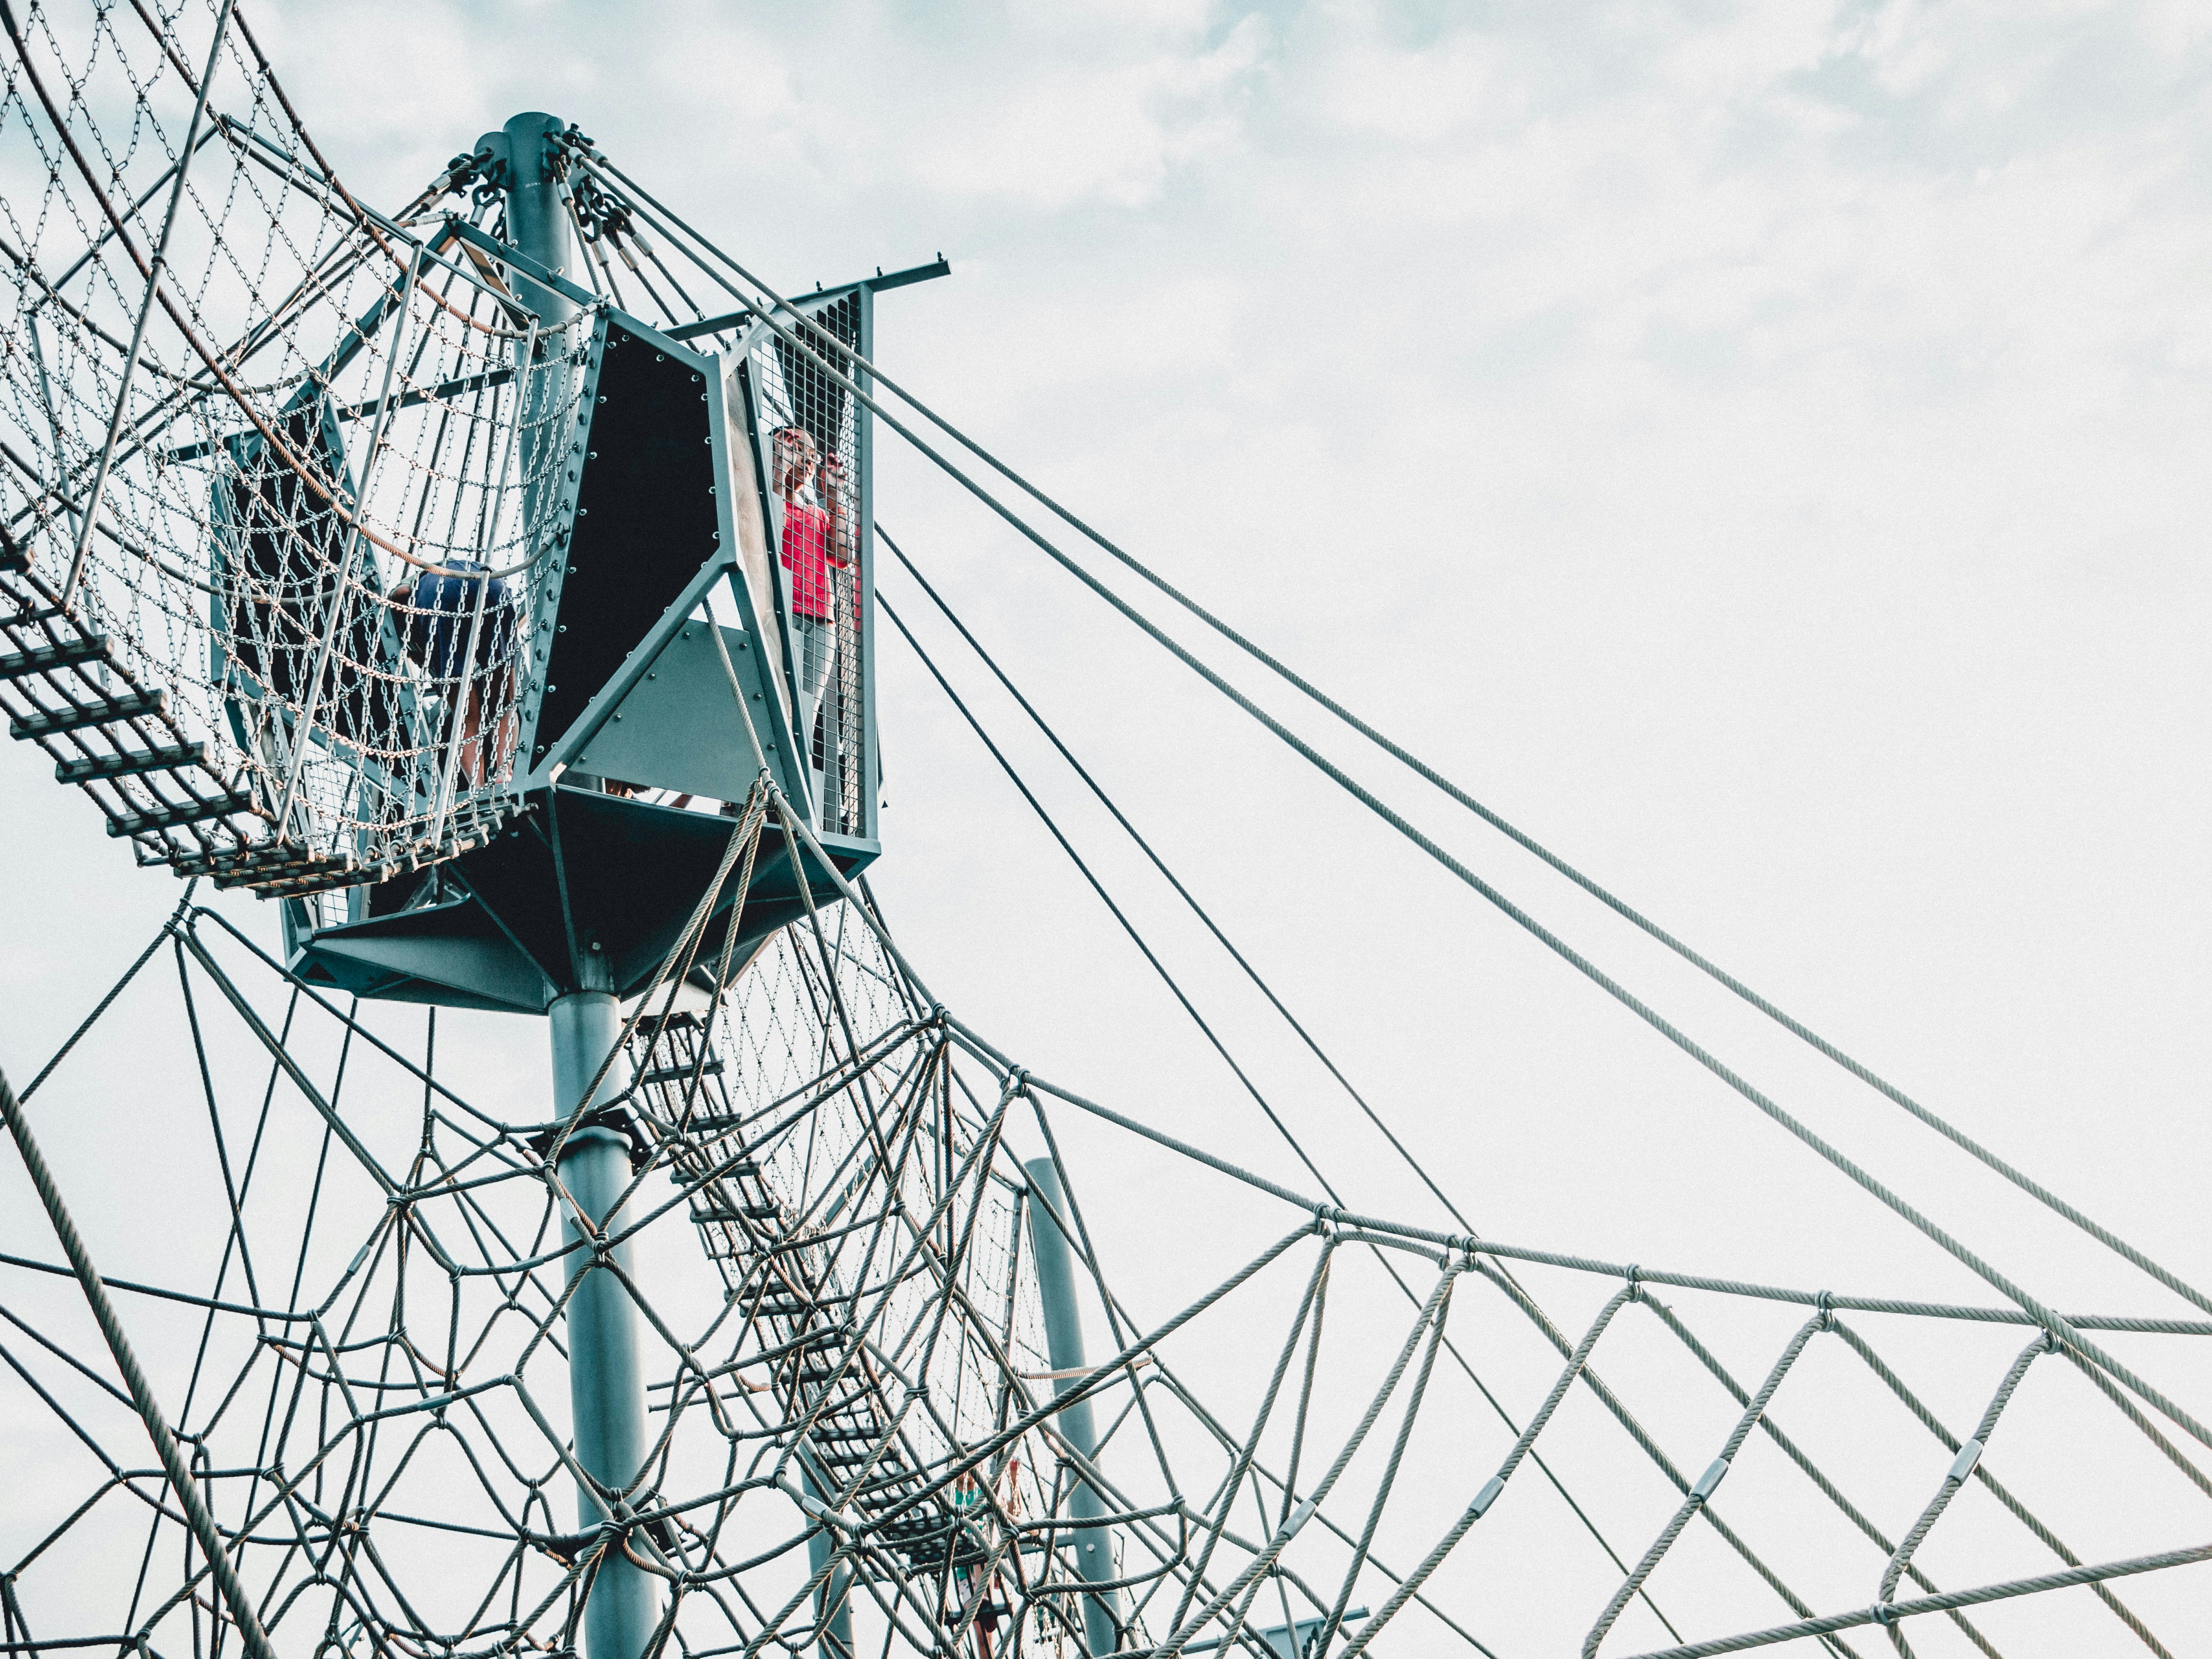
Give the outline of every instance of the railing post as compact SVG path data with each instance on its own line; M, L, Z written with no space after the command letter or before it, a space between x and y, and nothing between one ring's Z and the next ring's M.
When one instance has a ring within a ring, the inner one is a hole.
M568 1280L576 1282L567 1312L574 1448L578 1464L603 1486L619 1492L636 1479L647 1451L646 1412L634 1305L621 1281L599 1267L587 1245L569 1257ZM658 1599L653 1577L629 1559L618 1544L603 1559L586 1604L584 1624L586 1659L641 1659L659 1621ZM621 1020L616 997L609 990L583 990L559 998L550 1006L556 1121L566 1121L620 1041ZM557 1171L568 1193L603 1232L632 1175L628 1138L612 1128L591 1125L588 1119L562 1146ZM593 1109L628 1089L631 1079L626 1060L618 1055L592 1102ZM579 1527L594 1529L610 1513L596 1493L579 1486ZM573 1212L563 1207L562 1241L572 1246L582 1237ZM626 1273L631 1270L630 1248L624 1243L611 1253Z
M1031 1243L1052 1370L1077 1370L1086 1365L1076 1290L1073 1246L1054 1218L1068 1214L1064 1192L1054 1162L1049 1158L1026 1162L1024 1168L1038 1200L1028 1206ZM1079 1575L1088 1582L1109 1581L1117 1576L1109 1528L1079 1528L1070 1534ZM1082 1597L1086 1648L1092 1656L1110 1655L1118 1648L1116 1593L1109 1591ZM1097 1446L1092 1404L1086 1399L1067 1407L1053 1419L1058 1433L1088 1462L1094 1460ZM1078 1474L1073 1474L1067 1511L1078 1520L1097 1519L1110 1512L1106 1499ZM1080 1376L1063 1376L1054 1382L1056 1397L1079 1385Z

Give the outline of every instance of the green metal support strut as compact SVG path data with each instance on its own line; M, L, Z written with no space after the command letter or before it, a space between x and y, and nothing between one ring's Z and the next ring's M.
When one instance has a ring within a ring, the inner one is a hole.
M1024 1168L1041 1202L1029 1206L1032 1248L1052 1370L1079 1373L1086 1365L1076 1291L1073 1250L1057 1218L1067 1216L1067 1206L1058 1172L1050 1158L1026 1162ZM1076 1529L1069 1535L1081 1577L1091 1582L1111 1581L1116 1575L1110 1529L1101 1528ZM1109 1591L1082 1597L1085 1644L1092 1656L1111 1655L1118 1647L1115 1592ZM1092 1406L1087 1398L1069 1407L1056 1417L1058 1432L1088 1464L1094 1458L1097 1443ZM1077 1520L1094 1520L1109 1513L1105 1498L1076 1473L1067 1507ZM1062 1375L1054 1382L1056 1397L1081 1385L1080 1375Z
M620 1494L637 1479L647 1447L646 1408L637 1340L637 1314L627 1289L601 1265L573 1212L563 1212L562 1243L580 1248L568 1259L572 1293L567 1314L574 1456L599 1487ZM604 1066L607 1071L578 1128L560 1148L557 1174L577 1206L601 1232L612 1229L616 1206L632 1177L629 1139L617 1129L592 1122L592 1114L629 1088L629 1068L618 1053L623 1023L605 957L586 952L574 964L578 986L549 1006L556 1121L569 1120ZM489 152L487 175L505 191L508 240L520 252L555 271L571 265L573 244L556 169L559 118L526 112L479 140L478 153ZM590 1585L582 1621L587 1659L641 1659L660 1621L654 1577L632 1559L640 1541L618 1538L605 1549ZM574 316L576 307L568 299L517 272L514 291L538 317L537 341ZM539 343L538 362L517 362L526 428L559 382ZM588 1532L612 1517L601 1492L579 1485L579 1524ZM615 1264L629 1273L629 1248L624 1243L610 1253ZM537 521L537 503L526 499L524 522ZM524 457L526 478L539 471Z
M636 1334L637 1316L628 1291L613 1274L599 1267L588 1244L570 1257L569 1279L576 1283L567 1312L574 1455L580 1467L603 1486L618 1492L635 1480L647 1451L646 1408ZM659 1620L653 1577L631 1560L619 1540L606 1552L590 1589L584 1618L587 1659L641 1659ZM549 1008L556 1114L569 1115L620 1040L620 1007L611 991L585 989L558 999ZM614 1227L614 1206L632 1178L629 1139L613 1128L590 1125L587 1121L562 1147L557 1170L568 1193L603 1232ZM579 1525L587 1531L609 1520L610 1508L597 1492L579 1486ZM629 1066L618 1056L592 1103L592 1109L629 1089ZM574 1212L563 1212L562 1243L574 1245L583 1237ZM625 1242L610 1253L625 1273L630 1273L630 1247Z

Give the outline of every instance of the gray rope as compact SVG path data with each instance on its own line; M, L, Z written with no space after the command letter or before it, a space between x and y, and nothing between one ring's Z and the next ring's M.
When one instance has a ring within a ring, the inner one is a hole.
M1451 1273L1445 1273L1445 1292L1438 1306L1419 1371L1401 1420L1399 1434L1381 1478L1364 1528L1326 1623L1315 1639L1314 1651L1323 1654L1338 1633L1344 1620L1359 1575L1369 1559L1375 1535L1392 1492L1427 1389L1449 1315Z
M1371 1635L1390 1621L1501 1495L1509 1480L1552 1417L1577 1376L1586 1368L1590 1352L1621 1306L1638 1293L1633 1284L1624 1285L1601 1309L1561 1370L1545 1401L1518 1437L1498 1470L1445 1535L1399 1584L1387 1602L1347 1644L1341 1659L1352 1659L1365 1648Z
M2200 1441L2212 1447L2212 1432L2159 1392L1931 1221L1592 963L1199 660L1014 515L840 374L848 388L1024 534L1146 633L1394 828L1598 987L1972 1270ZM824 373L837 374L827 363L820 363ZM781 338L787 333L770 322Z
M966 434L872 362L835 341L831 349L964 448L1160 592L1441 791L1660 943L1832 1060L2171 1290L2210 1313L2212 1300L1917 1102L1553 853L1161 577ZM1404 823L1311 751L1107 589L879 404L862 386L768 316L763 322L1029 539L1176 655L1402 830ZM811 333L829 341L820 325L685 225L685 232ZM674 216L595 151L592 158L672 221ZM1459 873L1431 843L1424 848Z
M1678 1491L1687 1494L1693 1486L1623 1401L1591 1367L1584 1369L1582 1379ZM1699 1508L1702 1517L1755 1573L1796 1613L1803 1617L1812 1617L1812 1608L1749 1546L1722 1517L1717 1506L1709 1501ZM1520 1306L1563 1355L1569 1352L1567 1340L1519 1284L1510 1276L1485 1267L1477 1267ZM1632 1267L1626 1271L1631 1287L1641 1296L1640 1271ZM1848 1655L1852 1650L1838 1642L1832 1644ZM1648 1590L1640 1592L1649 1604Z
M1887 1625L1905 1618L1981 1604L2183 1565L2212 1561L2212 1543L2093 1566L2073 1567L2057 1572L1891 1603L1696 1644L1685 1644L1634 1656L1634 1659L1712 1659L1716 1656L1871 1625Z
M1966 1450L1963 1449L1916 1522L1892 1554L1881 1579L1877 1600L1886 1603L1893 1597L1898 1581L1921 1544L1976 1467L2002 1413L2029 1367L2040 1354L2049 1352L2051 1343L2045 1335L2029 1344L2015 1358L1988 1405ZM1899 1628L1892 1625L1889 1634L1902 1659L1912 1659L1911 1649Z
M1853 1328L1837 1320L1832 1328L1942 1444L1955 1455L1962 1444ZM2081 1559L2006 1487L1981 1460L1977 1462L1972 1475L2045 1547L2070 1567L2082 1565ZM2116 1405L2191 1472L2194 1468L2100 1372L2069 1352L2066 1356L2111 1396ZM2142 1641L2164 1659L2172 1659L2170 1652L2142 1620L2101 1582L2089 1588ZM2212 1496L2200 1474L2197 1482Z
M1236 1578L1195 1615L1176 1628L1158 1650L1160 1659L1173 1659L1195 1632L1212 1620L1229 1602L1266 1572L1338 1482L1396 1389L1456 1274L1452 1269L1443 1273L1405 1340L1386 1376L1351 1436L1313 1491Z
M1685 1498L1652 1546L1611 1599L1585 1638L1581 1650L1584 1659L1590 1659L1629 1601L1673 1545L1690 1520L1709 1500L1775 1393L1813 1335L1819 1332L1827 1319L1824 1312L1802 1324L1771 1370L1762 1387L1741 1415L1718 1456Z
M1891 1540L1842 1492L1777 1423L1771 1412L1759 1416L1759 1427L1855 1526L1887 1556L1894 1551ZM1668 1306L1646 1295L1641 1300L1684 1344L1741 1406L1748 1406L1751 1397L1718 1358ZM1950 1615L1961 1632L1991 1659L2002 1659L1996 1648L1964 1614L1954 1610ZM1931 1594L1938 1588L1916 1564L1906 1566L1914 1582Z
M174 911L143 950L35 1075L19 1097L27 1103L132 981L164 941L173 936L187 914L199 878L195 877L188 882L184 894Z
M2212 1480L2163 1434L2095 1368L2088 1364L2079 1356L2069 1352L2068 1357L2156 1447L2201 1491L2212 1497Z
M159 1456L165 1473L252 1659L275 1659L247 1593L227 1553L216 1524L203 1502L190 1468L141 1370L106 1291L5 1075L0 1075L0 1109L32 1181Z
M2035 1299L1802 1123L1531 916L1179 645L1080 567L878 403L865 388L771 318L760 319L774 333L884 420L1012 526L1378 816L1613 998L1981 1277L2200 1441L2212 1447L2212 1432ZM750 282L751 275L719 254ZM2197 1296L2197 1304L2212 1312L2212 1303Z

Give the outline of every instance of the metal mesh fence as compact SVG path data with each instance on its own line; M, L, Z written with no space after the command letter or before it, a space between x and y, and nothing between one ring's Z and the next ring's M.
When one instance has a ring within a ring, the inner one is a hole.
M860 604L859 408L848 392L787 341L763 331L750 352L770 485L771 536L787 577L793 626L796 738L817 778L820 826L835 833L862 834L865 769ZM812 319L824 333L850 348L858 344L860 301L849 295L814 311ZM844 374L853 372L851 356L830 349L820 334L809 334L807 343Z

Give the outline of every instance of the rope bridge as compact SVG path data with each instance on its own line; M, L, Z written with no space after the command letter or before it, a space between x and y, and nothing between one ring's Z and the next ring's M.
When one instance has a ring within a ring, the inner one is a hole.
M479 222L492 204L465 156L395 216L362 207L316 150L241 13L222 4L161 21L142 5L8 10L12 58L0 98L0 691L15 737L40 744L147 862L270 891L307 891L440 860L483 840L511 813L517 710L535 687L530 629L549 563L588 322L541 327L490 264L458 239L445 198Z

